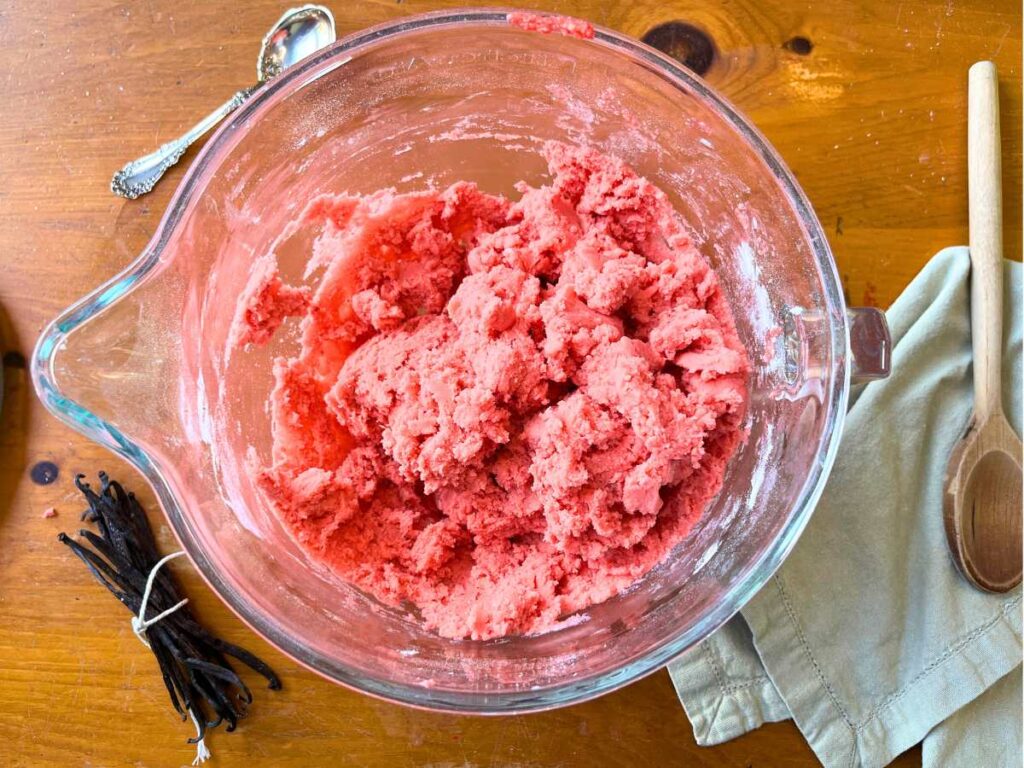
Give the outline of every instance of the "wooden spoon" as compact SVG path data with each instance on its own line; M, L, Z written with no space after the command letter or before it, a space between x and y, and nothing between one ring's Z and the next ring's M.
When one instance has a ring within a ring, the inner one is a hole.
M982 590L1005 593L1021 582L1022 564L1022 443L1007 421L1003 412L1001 381L1003 273L1002 268L1002 223L1000 141L997 72L993 63L985 61L974 64L969 71L968 134L970 256L971 260L971 314L974 380L974 418L952 454L947 471L944 505L946 533L954 561L967 580Z

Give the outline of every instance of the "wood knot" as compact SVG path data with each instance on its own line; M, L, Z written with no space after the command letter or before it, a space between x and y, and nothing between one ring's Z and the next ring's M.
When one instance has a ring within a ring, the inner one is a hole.
M716 55L715 46L706 32L688 23L679 21L671 21L659 25L651 29L643 36L642 41L674 58L698 75L704 75L713 63Z
M39 461L30 469L30 475L33 482L39 485L48 485L54 482L57 478L59 474L59 469L56 464L50 461Z
M783 47L793 53L803 56L808 55L813 49L813 43L807 38L803 36L795 36L784 43Z

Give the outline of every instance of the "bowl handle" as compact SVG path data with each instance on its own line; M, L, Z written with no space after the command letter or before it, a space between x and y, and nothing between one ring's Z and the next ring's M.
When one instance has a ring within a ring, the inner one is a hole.
M869 307L847 308L848 335L851 360L851 383L856 384L887 378L890 374L892 345L891 337L885 315L881 310Z

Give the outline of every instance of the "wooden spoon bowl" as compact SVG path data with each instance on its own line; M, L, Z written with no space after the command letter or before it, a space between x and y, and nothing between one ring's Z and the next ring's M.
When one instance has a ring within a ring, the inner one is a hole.
M959 569L975 585L992 592L1006 592L1021 582L1024 529L1021 506L1024 475L1022 471L1022 444L1000 412L997 418L991 418L979 428L973 423L952 454L948 468L944 500L945 526L952 556Z

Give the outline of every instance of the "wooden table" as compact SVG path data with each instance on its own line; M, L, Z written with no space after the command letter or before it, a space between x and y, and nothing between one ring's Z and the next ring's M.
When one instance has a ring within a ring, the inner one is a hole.
M145 244L182 173L180 167L149 197L127 204L107 191L112 169L171 138L251 78L259 39L287 3L258 0L220 11L213 2L80 0L47 3L15 0L0 10L0 72L5 104L0 121L0 349L4 351L5 399L0 424L0 764L19 766L170 766L190 763L189 727L174 719L150 655L131 634L126 611L95 585L54 536L76 528L80 505L72 484L73 473L108 468L157 508L136 473L50 417L34 398L23 362L45 322L83 293L125 266ZM692 64L754 120L796 172L828 232L851 302L887 306L938 247L966 242L966 70L973 61L993 57L1001 70L1007 254L1021 258L1021 12L1017 0L838 0L827 2L732 0L574 0L547 4L639 37L664 24L650 39ZM595 702L552 713L509 719L476 719L413 712L336 687L305 671L250 634L188 567L177 566L198 613L213 629L269 659L286 681L283 693L260 691L253 713L236 735L217 732L209 739L218 765L338 766L811 766L817 762L792 724L773 725L715 749L698 748L664 671ZM450 3L348 0L333 3L341 35L384 20ZM174 545L158 511L153 514L166 550ZM51 480L42 462L51 462L60 474ZM53 505L60 516L44 520L43 511ZM914 751L897 764L917 764Z

